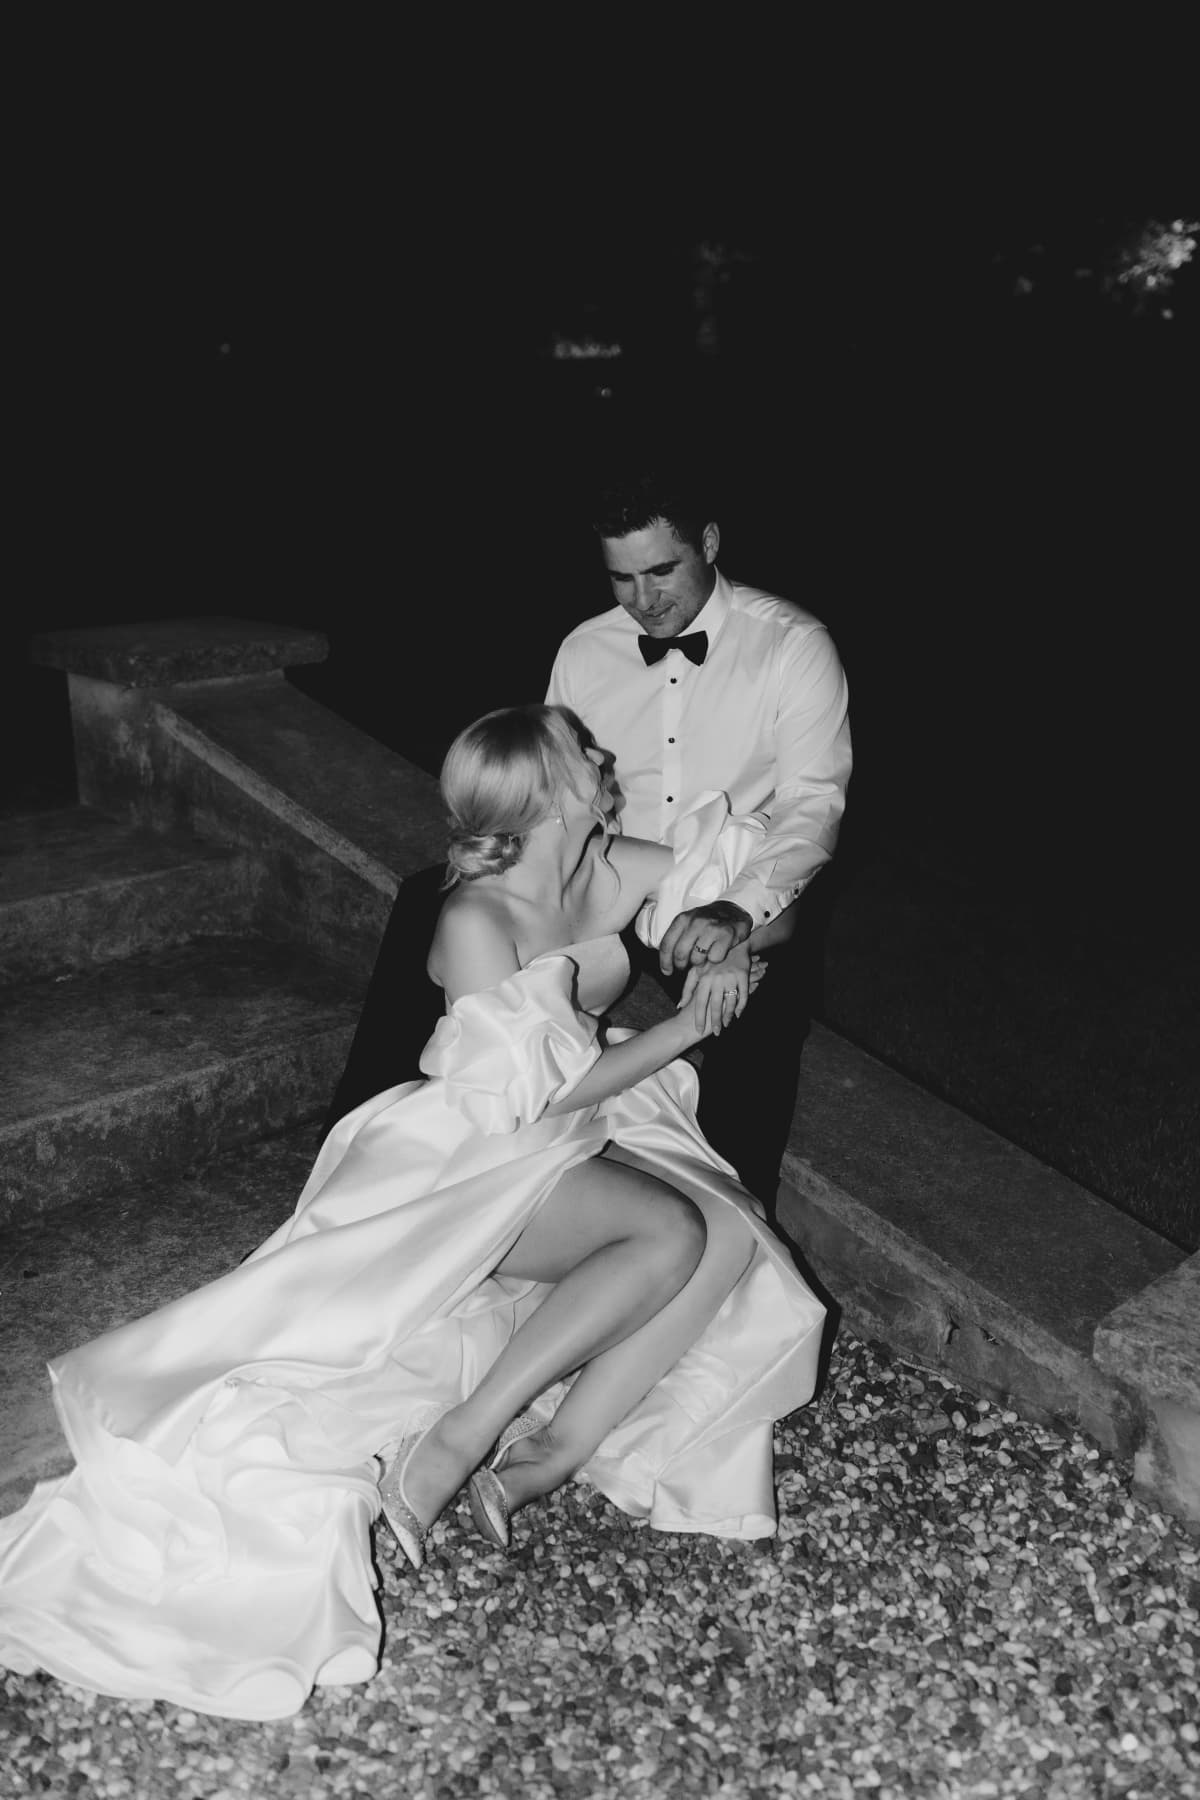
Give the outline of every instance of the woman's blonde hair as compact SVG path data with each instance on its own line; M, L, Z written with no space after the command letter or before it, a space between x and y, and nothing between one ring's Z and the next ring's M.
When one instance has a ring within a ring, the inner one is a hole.
M486 875L501 874L520 860L529 831L554 813L565 787L587 800L595 786L598 771L583 749L578 723L567 709L540 703L494 710L464 729L453 742L441 767L440 784L450 821L445 888ZM597 804L596 815L603 824L604 812Z

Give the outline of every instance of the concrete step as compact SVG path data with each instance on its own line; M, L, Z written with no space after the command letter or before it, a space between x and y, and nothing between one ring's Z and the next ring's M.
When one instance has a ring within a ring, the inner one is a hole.
M3 821L0 827L0 984L85 968L150 948L180 944L199 934L234 931L248 926L253 896L252 865L244 855L179 834L160 835L80 805Z
M12 1224L4 1230L0 1268L0 1492L0 1517L20 1507L37 1481L66 1473L72 1460L56 1420L46 1369L46 1362L213 1279L238 1263L290 1214L315 1158L320 1127L310 1124L274 1138L223 1152L196 1172L146 1181Z
M126 1185L322 1115L342 1069L362 998L343 973L305 950L254 937L211 936L166 949L147 950L67 976L43 978L10 986L0 998L4 1021L0 1055L0 1224Z

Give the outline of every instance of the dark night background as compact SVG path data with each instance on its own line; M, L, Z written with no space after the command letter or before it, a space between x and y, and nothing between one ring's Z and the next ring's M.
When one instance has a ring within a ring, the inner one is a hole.
M7 685L28 701L23 638L42 626L220 610L323 626L333 643L323 691L397 746L434 757L448 727L495 703L538 695L561 630L608 603L586 526L586 475L607 440L702 444L721 483L725 571L794 596L831 624L853 677L861 791L900 778L905 804L1007 837L1097 813L1141 866L1161 848L1166 764L1185 747L1169 704L1187 637L1194 531L1187 354L1196 316L1194 265L1179 276L1176 319L1134 318L1064 271L1097 259L1127 224L1194 210L1199 162L1168 45L1098 55L980 28L979 41L871 32L600 47L459 44L364 34L304 42L264 27L255 42L211 24L135 45L105 41L36 67L45 97L24 152L29 247L18 261L30 316L12 349L26 400L16 527L31 545L11 622ZM690 257L700 241L722 242L739 256L718 296L717 355L698 355ZM621 342L618 362L564 364L544 354L555 333Z
M317 626L330 635L330 661L299 682L396 748L434 768L453 731L490 706L541 696L556 642L575 621L610 604L587 525L587 479L614 445L699 447L718 478L725 572L800 600L831 626L851 676L857 765L841 856L847 870L889 831L960 864L965 878L1133 913L1150 927L1191 907L1197 263L1141 313L1102 289L1121 242L1149 219L1197 218L1200 160L1183 43L1063 26L1058 43L1011 11L950 28L871 20L649 32L597 17L481 39L476 23L299 26L288 13L114 30L111 22L31 51L17 181L21 323L9 344L20 460L13 533L26 544L4 641L5 769L17 796L50 797L66 745L61 680L25 665L28 634L44 628L218 611ZM711 322L716 354L698 349L694 255L706 241L730 255ZM547 354L556 335L621 344L611 361L559 361Z

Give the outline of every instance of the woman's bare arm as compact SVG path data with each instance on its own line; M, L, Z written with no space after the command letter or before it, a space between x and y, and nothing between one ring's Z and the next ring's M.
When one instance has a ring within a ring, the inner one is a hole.
M627 1040L607 1047L570 1093L546 1108L546 1116L557 1116L604 1100L624 1091L663 1068L702 1040L708 1032L697 1027L694 1008L689 1006Z
M658 886L674 866L674 853L672 849L655 841L614 835L609 839L606 853L608 862L619 883L619 888L605 903L593 922L594 935L601 935L622 930L633 921L644 903L653 896Z

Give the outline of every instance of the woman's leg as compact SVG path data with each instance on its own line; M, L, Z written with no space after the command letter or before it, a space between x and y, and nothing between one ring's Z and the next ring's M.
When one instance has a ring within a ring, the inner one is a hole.
M515 1443L499 1472L511 1512L560 1485L588 1461L603 1440L697 1340L748 1267L754 1251L754 1238L745 1222L731 1206L716 1200L702 1204L708 1237L702 1259L687 1284L647 1322L621 1342L595 1356L580 1373L548 1426Z
M408 1502L422 1519L434 1519L517 1413L555 1381L612 1350L662 1310L685 1285L702 1260L706 1229L701 1211L669 1185L640 1170L599 1155L567 1172L496 1271L554 1285L544 1301L516 1332L472 1394L437 1423L412 1459L404 1482Z

